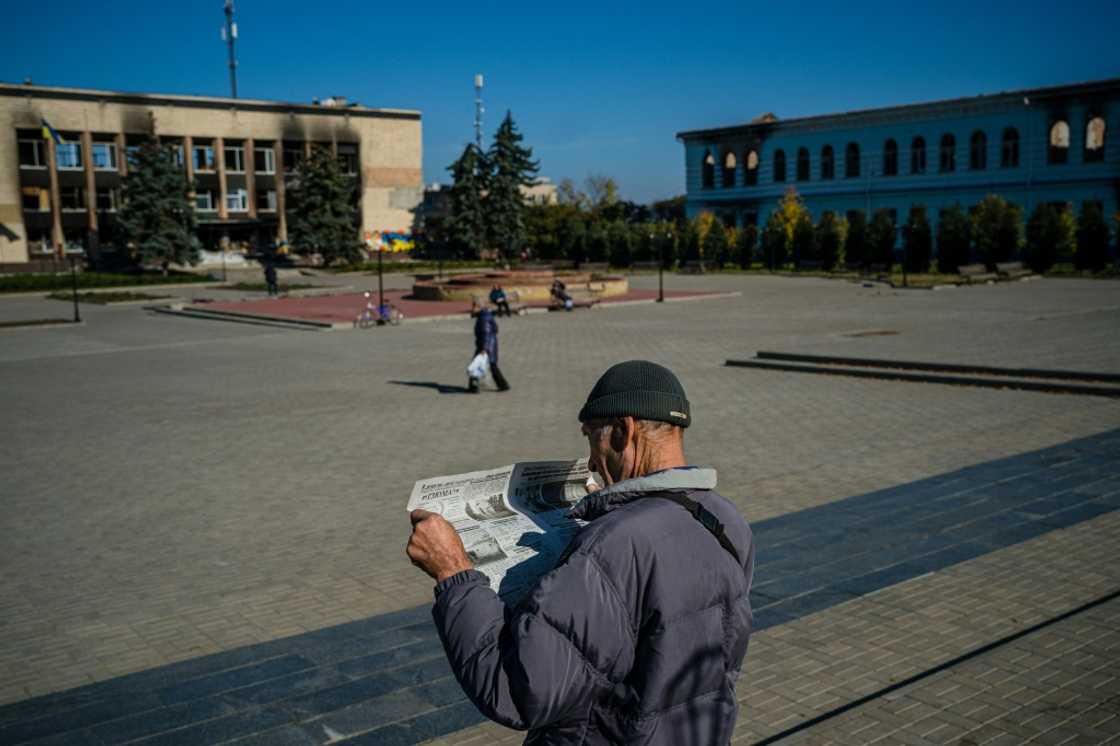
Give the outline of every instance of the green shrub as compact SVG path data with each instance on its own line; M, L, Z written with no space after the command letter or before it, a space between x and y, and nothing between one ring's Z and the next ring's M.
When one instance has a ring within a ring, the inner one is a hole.
M971 222L958 204L940 210L936 237L937 249L937 270L942 273L955 274L961 265L968 264L971 244Z
M794 266L799 266L802 261L817 261L817 243L813 223L807 210L799 216L795 224L791 244Z
M157 285L214 282L210 277L187 273L162 275L158 274L116 274L93 272L82 272L77 274L77 283L79 288L115 287L138 285ZM0 276L0 293L47 291L68 289L72 287L72 278L70 273L26 273Z
M729 250L729 244L727 232L721 220L716 219L713 223L703 241L703 255L708 263L720 268L726 263Z
M844 247L845 259L846 263L864 267L869 263L868 240L868 228L863 210L852 210L848 216L848 231Z
M816 240L819 259L823 269L830 271L836 267L840 260L841 248L841 228L833 211L824 211L816 228Z
M763 260L771 270L782 267L786 263L787 245L787 235L782 214L778 211L774 211L769 216L763 230L761 240L763 255Z
M693 263L697 263L701 261L701 241L699 231L694 221L688 221L685 226L684 233L681 237L680 246L680 261L682 264Z
M996 195L989 195L980 202L972 216L972 236L978 259L987 265L990 270L994 270L997 263L1011 261L1017 256L1022 244L1022 217L1019 208Z
M1103 269L1107 265L1109 232L1100 205L1094 202L1084 202L1078 219L1076 251L1074 255L1074 263L1078 269L1095 271Z
M875 213L871 224L868 229L867 240L871 263L883 264L889 272L894 260L894 248L897 241L897 232L895 220L890 210L886 208L879 208Z
M632 260L632 253L631 234L629 229L624 223L618 222L611 226L609 234L610 252L609 257L610 265L618 267L629 267Z
M738 265L743 269L750 269L757 249L759 232L757 226L752 224L748 224L742 228L739 232L736 250L736 257Z
M914 205L911 209L906 223L903 229L906 268L909 272L924 273L928 271L932 252L932 232L924 205Z
M1073 255L1076 244L1076 222L1070 210L1061 210L1042 202L1033 211L1027 226L1026 244L1023 257L1024 261L1033 271L1041 273L1050 270L1059 258Z

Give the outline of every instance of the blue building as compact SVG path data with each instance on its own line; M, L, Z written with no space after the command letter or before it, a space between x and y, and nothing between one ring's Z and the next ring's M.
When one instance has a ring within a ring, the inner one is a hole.
M729 226L763 223L790 186L795 187L816 220L827 209L842 215L860 208L870 217L880 207L895 211L896 224L904 223L912 205L925 205L935 227L939 209L957 204L968 210L989 194L997 194L1022 208L1025 219L1040 202L1071 207L1079 212L1085 202L1098 202L1111 229L1120 200L1120 78L1093 82L785 120L766 114L746 124L677 133L685 148L687 212L691 218L703 211L713 212Z

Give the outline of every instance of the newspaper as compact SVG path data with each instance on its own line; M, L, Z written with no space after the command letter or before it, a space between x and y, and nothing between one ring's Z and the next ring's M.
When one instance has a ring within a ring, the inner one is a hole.
M425 479L415 482L408 504L409 512L418 508L441 514L457 531L474 566L490 578L492 587L507 605L513 605L533 587L540 576L552 569L571 538L584 522L567 517L568 511L587 494L590 474L586 459L574 460L524 462L489 470Z

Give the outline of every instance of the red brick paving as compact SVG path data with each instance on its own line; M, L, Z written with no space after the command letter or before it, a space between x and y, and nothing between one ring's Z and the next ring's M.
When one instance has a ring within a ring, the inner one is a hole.
M351 323L365 306L367 302L362 292L306 297L264 298L231 302L198 304L200 308L263 316L340 323ZM411 299L409 289L385 291L385 299L403 312L406 319L470 313L470 303L453 301L441 302ZM632 289L624 295L614 296L602 301L603 305L632 301L651 300L657 297L657 290ZM702 297L720 294L716 292L665 290L666 299L676 299ZM543 302L526 304L534 308L543 308L549 305Z

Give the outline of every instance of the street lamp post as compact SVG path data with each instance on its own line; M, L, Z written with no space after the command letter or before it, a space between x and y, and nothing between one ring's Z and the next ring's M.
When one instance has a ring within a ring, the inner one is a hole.
M385 319L381 318L382 310L384 306L383 271L382 263L383 245L378 244L377 248L378 262L378 287L379 297L378 316L379 314L378 324L385 324Z
M74 323L80 323L81 319L79 310L78 291L78 285L76 275L76 256L68 253L67 258L70 264L72 279L72 292L74 316Z

